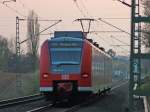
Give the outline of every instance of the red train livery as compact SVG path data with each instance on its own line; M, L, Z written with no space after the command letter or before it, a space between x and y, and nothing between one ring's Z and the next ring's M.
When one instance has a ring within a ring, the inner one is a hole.
M40 92L44 94L47 97L62 97L73 98L74 95L78 96L98 92L104 91L111 88L111 83L112 77L111 78L112 69L112 61L111 57L97 46L94 45L94 44L84 37L83 32L79 31L58 31L54 33L54 37L45 41L42 46L41 48L40 63Z

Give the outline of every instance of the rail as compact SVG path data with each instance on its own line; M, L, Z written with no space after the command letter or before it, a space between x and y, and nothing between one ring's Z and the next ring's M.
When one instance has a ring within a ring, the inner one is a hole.
M85 107L88 105L93 104L93 103L98 101L99 99L104 98L102 97L106 94L102 93L98 95L93 95L88 97L87 100L86 100L82 102L80 102L80 103L75 105L70 108L68 108L64 110L61 111L63 112L75 112L79 110L80 108ZM58 109L54 107L56 106L52 104L47 104L47 105L39 107L26 111L27 112L36 112L43 111L44 112L45 110L56 109ZM117 90L115 89L120 88L124 85L128 83L128 81L124 81L126 82L123 82L120 84L113 87L110 91Z
M10 106L16 105L22 103L34 101L39 100L45 98L39 94L33 94L35 95L31 95L17 98L5 100L0 101L0 108L4 108Z

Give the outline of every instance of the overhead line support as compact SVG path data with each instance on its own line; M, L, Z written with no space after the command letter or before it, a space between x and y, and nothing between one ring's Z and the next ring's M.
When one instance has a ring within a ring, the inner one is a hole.
M42 30L37 34L34 35L39 35L50 28L61 22L63 20L58 20L58 21L46 28ZM31 38L28 38L26 39L19 43L21 44L29 40Z
M92 21L96 21L94 19L86 18L79 18L81 19L77 19L74 21L79 21L81 25L83 33L84 33L84 37L87 38L87 34L90 33L91 23ZM86 32L85 29L85 28L83 24L83 21L88 21L88 28Z
M142 54L141 51L141 41L142 35L141 24L142 22L146 23L146 22L150 23L150 17L142 17L140 14L140 0L132 0L131 17L131 43L130 60L130 76L129 93L129 103L130 111L133 112L134 110L134 95L136 95L140 96L140 94L138 94L134 89L134 87L137 83L137 87L140 88L141 84L141 59L145 59L150 58L150 54Z

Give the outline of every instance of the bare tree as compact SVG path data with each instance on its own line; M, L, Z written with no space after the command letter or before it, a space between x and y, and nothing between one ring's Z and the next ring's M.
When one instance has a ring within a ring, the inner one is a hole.
M16 53L15 43L16 41L15 42L15 37L12 37L12 38L8 40L8 47L10 51L14 54Z
M4 37L0 35L0 69L2 70L6 69L8 63L8 59L11 52L8 46L8 40Z
M40 26L38 22L38 17L36 13L32 10L29 14L28 19L27 28L29 41L27 42L28 46L28 54L30 54L32 58L33 64L34 70L37 64L38 54L39 40L39 28Z
M145 45L147 48L150 47L150 23L145 23L144 26L144 30L143 28L144 31L143 36L144 36L143 40ZM150 16L150 0L144 0L143 3L144 7L145 5L144 10L144 15L146 16Z

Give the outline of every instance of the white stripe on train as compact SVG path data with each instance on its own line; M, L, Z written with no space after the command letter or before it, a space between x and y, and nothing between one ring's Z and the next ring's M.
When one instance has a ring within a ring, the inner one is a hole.
M51 87L40 87L40 91L46 91L44 92L48 91L52 91L54 89Z
M52 91L54 89L51 87L40 87L40 91ZM87 91L91 90L91 87L78 87L78 90L81 91Z

